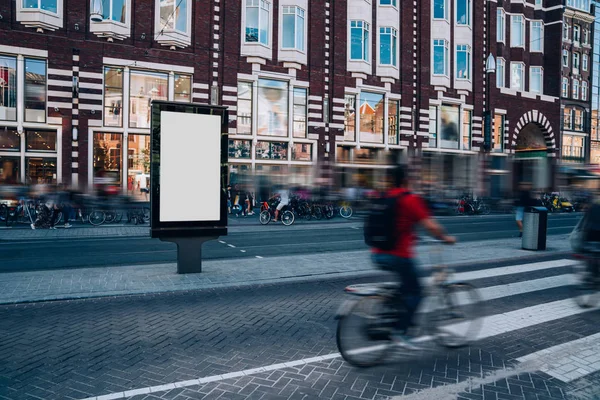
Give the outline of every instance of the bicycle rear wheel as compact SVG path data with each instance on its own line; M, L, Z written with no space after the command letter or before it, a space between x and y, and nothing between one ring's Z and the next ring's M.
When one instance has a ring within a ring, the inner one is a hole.
M393 327L394 320L387 321L381 316L396 315L392 309L386 306L386 301L381 296L361 297L347 313L339 318L336 334L336 341L338 349L344 360L354 366L364 368L374 366L383 362L388 352L390 335Z
M598 268L599 259L585 259L572 266L571 270L572 276L572 281L570 285L572 296L578 305L583 308L591 308L596 306L600 299L600 282L597 274L593 274L593 268Z
M259 216L259 220L262 225L264 225L268 224L271 220L271 215L269 211L267 210L265 210L261 212Z
M293 224L295 220L295 216L294 213L288 210L287 210L282 213L281 218L282 223L286 226L289 226Z
M340 209L340 216L346 219L350 218L352 216L353 212L352 208L349 206L342 206Z
M427 328L440 345L450 348L462 347L475 340L481 328L482 322L482 306L480 303L480 296L476 288L472 285L468 283L457 282L448 284L442 287L439 294L430 299L430 308L426 318Z
M93 210L89 215L89 221L91 225L98 226L104 223L106 219L106 216L104 212L99 210Z

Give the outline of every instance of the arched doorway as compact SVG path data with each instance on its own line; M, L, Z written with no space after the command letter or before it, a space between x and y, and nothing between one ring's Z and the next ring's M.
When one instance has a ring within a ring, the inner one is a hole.
M531 183L534 189L545 190L551 188L552 184L551 177L551 166L548 159L548 154L549 148L547 138L544 131L544 127L535 122L529 122L524 125L517 135L514 148L515 152L515 156L513 180L514 187L520 182L526 182Z

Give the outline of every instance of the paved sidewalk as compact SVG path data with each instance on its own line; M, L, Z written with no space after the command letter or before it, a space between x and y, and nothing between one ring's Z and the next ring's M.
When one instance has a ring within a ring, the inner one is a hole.
M372 267L367 250L338 253L320 253L304 255L228 260L210 260L203 263L203 273L197 274L177 275L175 263L167 264L77 269L7 273L0 274L0 304L67 299L205 289L300 281L321 280L330 278L367 276L381 273ZM542 252L525 251L520 248L521 242L517 238L509 239L459 243L455 246L443 248L443 259L449 265L506 261L534 261L543 256L557 255L571 251L567 235L554 235L549 238L548 249ZM419 262L425 266L439 262L439 253L431 251L431 245L421 245L419 249Z

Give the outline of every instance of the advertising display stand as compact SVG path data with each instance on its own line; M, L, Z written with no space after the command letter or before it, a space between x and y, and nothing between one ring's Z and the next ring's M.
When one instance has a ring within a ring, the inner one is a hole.
M226 198L228 131L228 112L226 107L158 101L153 101L151 108L151 150L150 171L151 237L177 244L177 273L202 273L202 243L227 235L227 209Z

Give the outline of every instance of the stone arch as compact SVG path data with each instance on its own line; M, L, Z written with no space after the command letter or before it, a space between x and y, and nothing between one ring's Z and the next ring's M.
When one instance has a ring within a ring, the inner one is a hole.
M554 157L556 150L556 139L549 120L540 112L533 110L535 111L530 111L522 115L515 128L511 140L511 152L515 153L517 140L519 134L524 127L529 124L532 123L538 126L543 133L548 151L548 156Z

